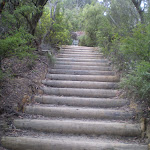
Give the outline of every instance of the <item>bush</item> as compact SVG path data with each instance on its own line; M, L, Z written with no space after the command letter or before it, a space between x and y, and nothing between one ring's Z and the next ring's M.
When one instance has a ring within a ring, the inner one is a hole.
M2 81L4 77L4 72L3 74L2 70L0 70L0 83Z
M79 40L79 45L82 46L87 46L87 42L86 41L87 39L86 35L84 35L80 37Z
M53 20L49 9L48 7L46 8L45 8L42 16L40 20L40 22L37 26L36 31L36 36L39 40L41 42L43 41L45 43L55 47L55 45L62 45L71 44L71 38L70 33L66 26L66 22L64 20L64 16L58 9L57 11L55 20Z
M127 93L128 96L131 97L145 101L145 103L149 103L150 104L150 56L150 25L143 25L139 24L131 32L127 34L122 36L118 31L118 33L114 33L111 42L107 41L105 42L106 46L100 43L102 47L102 51L103 51L105 55L109 56L112 61L117 67L117 69L123 73L123 77L125 75L120 84L120 87L124 89ZM102 41L108 40L107 39L107 38L102 39Z
M121 41L120 51L121 51L126 58L127 61L131 60L138 61L144 60L146 61L150 61L150 35L149 28L150 30L150 25L147 26L143 25L136 25L138 26L134 29L133 30L132 36L128 36Z
M146 103L147 101L150 105L150 62L142 61L142 62L138 64L134 70L129 73L131 74L126 75L126 77L122 79L121 83L121 87L126 90L129 95L131 96L131 95L145 101Z
M21 29L18 30L20 31L17 31L12 35L0 40L0 55L1 57L5 57L14 56L14 55L19 57L22 58L26 56L31 57L29 56L33 56L31 54L31 50L32 50L34 49L30 47L32 46L27 46L30 45L33 38L33 36L25 31L25 30L21 28Z

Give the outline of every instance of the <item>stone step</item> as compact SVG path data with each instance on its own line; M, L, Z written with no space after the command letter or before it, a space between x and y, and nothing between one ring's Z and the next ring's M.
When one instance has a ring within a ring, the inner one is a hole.
M49 96L43 95L45 96L35 96L35 98L34 98L36 102L44 104L48 104L61 105L73 106L84 107L96 107L107 108L116 107L120 107L124 106L128 104L128 100L122 99L114 99L102 98L104 99L100 98L91 98L75 97L68 97L64 96L66 97L60 96Z
M96 51L86 50L61 50L59 54L94 54L103 55L103 54Z
M147 145L133 144L129 144L121 143L117 141L113 142L108 140L109 141L87 141L87 139L81 139L79 140L66 137L57 137L43 138L39 137L37 138L33 137L29 137L25 136L27 137L3 137L2 140L2 145L7 148L13 150L148 150L148 146Z
M57 55L59 58L59 55L65 56L69 57L67 56L72 56L70 57L75 56L80 56L78 57L83 56L105 56L101 53L93 52L70 52L66 51L68 52L63 51L65 52L61 52Z
M46 78L53 80L64 80L68 81L66 80L71 81L91 81L106 82L119 82L119 80L120 80L118 76L107 76L91 75L75 75L59 74L48 74L47 73Z
M99 53L95 51L96 52L83 52L85 51L81 52L69 51L60 51L59 55L60 54L68 54L69 55L70 54L75 55L73 54L78 55L104 55L101 53Z
M60 52L65 52L74 53L72 52L81 53L99 53L97 51L93 50L85 50L75 49L77 50L72 49L68 50L70 49L63 49L65 50L60 50Z
M59 88L45 87L40 88L42 89L44 93L50 95L65 96L73 96L86 97L91 98L89 97L96 98L109 98L116 97L119 92L118 90L110 90L106 89L108 90L104 89L106 90L98 89L82 89L82 90L79 88Z
M100 82L84 81L71 81L55 80L44 80L41 82L45 85L53 87L64 88L78 88L93 89L114 89L118 88L118 84L114 82Z
M60 107L62 106L53 107L55 106L51 107L41 106L33 105L35 106L26 106L25 108L25 112L29 114L38 115L42 115L46 117L53 117L57 118L61 117L66 118L73 118L90 119L103 119L116 120L120 119L121 120L132 119L134 114L134 113L130 111L131 112L126 111L110 109L100 109L90 108L72 107Z
M64 55L62 54L67 55L74 55L72 54L77 55L85 55L83 54L87 55L85 54L90 55L102 55L104 54L96 51L85 52L87 51L79 51L81 52L75 51L60 51L58 55L61 54L59 55Z
M87 66L109 66L109 63L104 63L103 61L103 63L89 62L75 62L61 61L56 61L55 64L60 65L74 65Z
M64 49L67 50L96 50L92 47L88 47L80 46L70 46L72 45L63 47L62 48L63 51Z
M74 54L60 54L59 53L58 58L81 58L79 59L84 58L82 59L86 58L90 58L88 59L92 58L96 59L94 58L98 59L97 58L101 59L99 58L104 58L104 56L102 55L87 55L83 54L85 55L81 54L80 55Z
M76 49L72 48L65 48L60 50L61 51L73 51L84 52L82 51L86 52L84 51L89 52L96 52L98 51L91 48L85 48L87 49L81 48L74 48Z
M85 51L94 52L99 52L97 50L89 48L90 49L85 48L87 49L79 48L74 48L76 49L72 48L66 48L64 49L59 50L62 51L77 51L81 52Z
M89 70L104 71L112 71L112 67L100 66L88 66L74 65L59 65L55 64L53 68L58 69L65 69L69 70L67 69L74 70Z
M56 58L56 61L62 61L75 62L96 62L94 63L99 62L99 63L103 62L107 63L109 61L106 59L87 59L89 58L85 59L87 58L84 59L80 58L82 59L78 58Z
M100 140L102 141L87 141L87 139L78 140L76 139L70 139L67 137L62 137L64 138L59 137L53 138L45 138L23 137L3 137L2 140L2 146L3 144L6 148L14 150L148 150L148 146L147 145L133 144L121 143L117 141L113 142L108 140L106 141Z
M141 135L141 129L140 124L136 124L122 123L115 122L97 121L88 121L70 120L58 120L54 119L48 120L28 119L17 119L19 120L14 120L14 124L16 128L25 129L35 130L37 131L54 133L71 134L78 134L95 135L99 136L100 135L105 135L122 136L133 137L135 136L140 137Z
M116 75L114 71L103 71L89 70L75 70L61 69L48 69L48 72L52 74L64 74L79 75L102 75L111 76Z

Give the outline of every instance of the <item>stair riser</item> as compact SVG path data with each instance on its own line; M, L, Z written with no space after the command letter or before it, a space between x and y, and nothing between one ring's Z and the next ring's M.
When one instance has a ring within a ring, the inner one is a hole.
M56 74L64 74L79 75L106 75L110 76L115 75L115 72L111 71L93 71L95 70L92 71L88 70L90 71L84 70L75 70L61 69L48 69L49 73Z
M80 53L85 52L91 52L89 53L94 52L98 52L96 50L88 49L63 49L59 51L64 52L80 52L78 53L82 52Z
M118 150L148 150L148 147L145 145L130 144L114 143L95 142L79 141L75 141L67 139L56 139L52 138L44 139L37 138L21 137L3 137L2 140L2 145L7 148L13 150L51 150L86 150L88 146L88 150L113 150L115 146L115 149Z
M119 77L115 76L98 76L94 75L96 76L92 75L94 76L90 75L92 76L88 75L69 75L59 74L61 75L57 74L48 74L47 73L46 78L53 80L64 80L68 81L66 80L71 81L92 81L107 82L119 82Z
M60 51L60 53L58 54L63 55L81 55L79 56L84 55L93 55L95 56L100 55L104 55L102 53L92 52L73 52L69 51L71 52L66 51L68 52L64 51Z
M128 104L128 101L126 100L112 99L108 99L92 98L85 98L79 97L81 98L75 97L64 97L60 96L62 97L56 96L44 96L42 97L36 96L35 99L36 102L44 104L48 104L65 105L70 106L87 107L97 107L106 108L117 107L121 107L127 104Z
M56 61L62 61L75 62L92 62L96 63L96 62L100 63L104 63L102 62L106 63L109 61L105 59L87 59L89 58L85 59L73 58L56 58Z
M83 66L77 65L79 66L75 65L54 65L54 67L52 68L58 69L62 69L77 70L89 70L104 71L110 71L113 69L110 67L96 66Z
M118 88L118 84L117 83L109 82L111 83L107 82L96 82L80 81L64 81L60 80L62 81L54 80L44 80L41 82L45 85L53 87L64 88L79 88L94 89L114 89Z
M89 55L92 56L90 55L99 56L97 55L103 56L103 54L102 53L92 52L87 52L89 53L83 52L71 52L59 51L61 52L57 55L68 55L66 56L70 55L68 56L73 55L79 55L77 56L85 55Z
M109 63L96 63L92 62L94 63L90 62L74 62L60 61L56 61L55 64L58 65L74 65L87 66L109 66Z
M90 54L101 54L96 51L88 50L61 50L60 53L76 53L81 54L85 53Z
M97 59L104 58L102 55L93 56L91 55L58 55L58 58L78 58L82 59L80 58L86 59L84 58L88 59L87 58L91 59L95 59L99 58Z
M79 109L75 108L70 108L52 107L42 107L38 106L32 107L33 106L28 106L25 108L25 112L31 114L38 115L42 115L48 117L56 117L73 118L90 119L105 119L116 120L121 119L119 120L131 119L133 115L133 113L129 112L118 111L112 110L103 110L87 109L83 108Z
M87 49L83 48L79 48L75 47L77 48L73 48L67 47L69 48L63 48L59 51L96 51L96 52L98 51L92 48L85 48Z
M113 135L133 137L136 136L141 136L141 134L140 125L136 125L120 123L119 124L117 123L90 123L70 121L66 121L48 120L28 120L23 119L25 120L14 120L14 124L17 128L26 129L32 129L38 131L48 132L55 133L73 134L77 134L96 135Z
M84 89L80 90L82 89L70 88L55 88L43 87L42 89L45 94L53 95L62 96L75 96L86 97L90 98L88 97L97 98L110 98L115 97L118 93L118 91L116 90L101 90L93 89L95 90L91 89Z

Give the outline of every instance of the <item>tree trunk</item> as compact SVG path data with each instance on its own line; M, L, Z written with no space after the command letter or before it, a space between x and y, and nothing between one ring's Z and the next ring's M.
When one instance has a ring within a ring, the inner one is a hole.
M38 9L35 15L33 15L31 20L27 20L29 24L30 28L29 30L30 34L34 35L35 33L36 27L39 21L39 20L41 17L43 13L43 8L47 2L49 0L39 0L35 3L34 4L37 9ZM27 15L26 18L27 19L28 19Z
M5 0L3 0L0 4L0 14L1 14L3 9L5 5Z
M2 70L2 56L0 56L0 70Z
M132 0L132 2L134 5L138 13L142 24L144 23L144 15L143 12L144 14L144 9L141 8L141 4L142 0L136 1L137 0Z
M56 1L53 5L50 0L49 1L49 3L50 15L51 13L50 17L52 20L52 22L48 30L44 36L42 40L42 44L43 44L47 36L50 34L51 30L53 30L53 26L54 22L56 19L56 12L58 1L59 0L56 0Z
M30 32L33 36L35 34L35 30L40 18L41 18L41 17L43 13L43 7L41 11L36 13L36 14L32 16L30 27Z

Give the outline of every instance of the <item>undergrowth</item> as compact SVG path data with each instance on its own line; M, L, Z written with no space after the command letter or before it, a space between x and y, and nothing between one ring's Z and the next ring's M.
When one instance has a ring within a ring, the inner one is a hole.
M143 100L150 105L150 63L145 61L140 62L142 63L137 64L134 70L133 70L123 78L120 85L127 93L127 95L132 96L138 99L141 98L139 99Z

